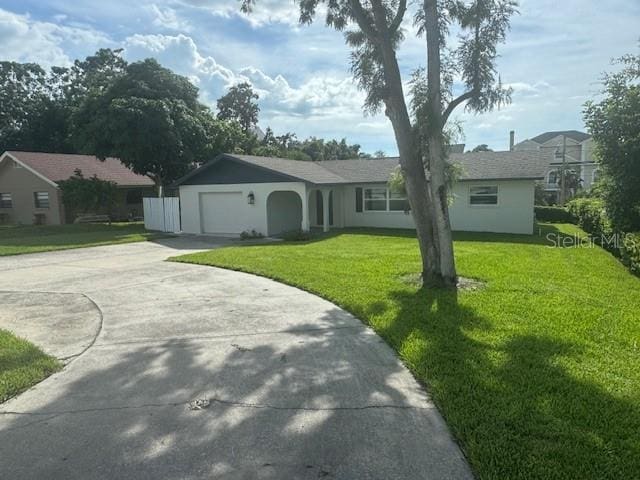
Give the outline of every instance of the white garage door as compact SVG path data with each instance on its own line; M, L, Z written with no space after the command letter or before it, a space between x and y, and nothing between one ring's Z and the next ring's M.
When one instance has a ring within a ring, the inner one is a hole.
M200 207L202 232L212 234L239 234L242 230L239 220L239 213L242 206L243 197L241 192L218 192L214 193L200 193Z

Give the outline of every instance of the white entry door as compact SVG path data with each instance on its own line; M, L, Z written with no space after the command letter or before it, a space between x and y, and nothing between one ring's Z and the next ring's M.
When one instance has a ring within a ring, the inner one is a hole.
M200 203L201 225L202 233L224 235L237 234L241 233L242 229L239 220L239 213L243 205L243 196L241 192L217 192L213 193L200 193Z

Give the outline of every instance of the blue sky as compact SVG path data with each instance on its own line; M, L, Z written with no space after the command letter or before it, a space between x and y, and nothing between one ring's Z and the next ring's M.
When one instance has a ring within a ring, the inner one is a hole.
M233 83L249 80L260 93L260 127L271 126L276 133L294 131L302 138L312 135L328 138L346 138L351 142L361 144L366 151L382 150L395 155L396 149L390 124L383 115L364 116L361 109L363 97L352 80L348 66L349 50L344 45L341 34L324 27L322 22L309 26L298 26L296 7L292 0L259 0L258 6L250 16L240 13L238 0L115 0L105 1L73 0L0 0L0 59L38 62L45 66L70 64L75 58L83 58L101 47L124 48L126 57L130 62L152 56L176 72L189 77L200 89L203 102L215 106L215 101ZM468 149L483 142L495 149L507 149L509 130L515 130L517 142L547 130L582 129L582 104L597 93L602 72L609 69L610 58L638 51L640 36L640 1L634 0L520 0L520 14L513 18L511 31L506 42L500 49L499 69L503 82L514 88L512 104L493 112L476 116L459 109L455 117L462 122ZM410 72L424 63L424 40L414 37L411 25L407 23L407 37L398 54L406 80Z

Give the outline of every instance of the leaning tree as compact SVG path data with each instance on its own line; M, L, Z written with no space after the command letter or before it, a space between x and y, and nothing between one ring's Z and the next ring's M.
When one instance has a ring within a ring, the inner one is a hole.
M422 278L426 285L455 286L457 281L448 208L446 149L447 121L454 110L461 105L474 112L486 112L510 100L510 90L502 87L496 68L497 45L504 41L511 15L516 11L516 2L512 0L425 0L416 2L413 19L418 36L426 38L426 70L416 69L413 79L413 101L408 105L396 52L403 40L408 14L408 0L298 0L301 24L309 24L314 20L319 6L324 6L326 26L345 32L346 43L352 48L351 70L366 95L365 109L372 113L383 107L392 125L400 157L400 165L417 232L422 259ZM243 10L249 12L257 0L241 0ZM454 78L459 78L462 89L456 97L454 91ZM451 41L450 30L454 25L459 32L455 41Z

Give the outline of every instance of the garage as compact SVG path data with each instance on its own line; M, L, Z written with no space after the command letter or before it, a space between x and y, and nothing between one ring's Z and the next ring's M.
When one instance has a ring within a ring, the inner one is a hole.
M240 232L238 220L236 213L242 204L243 199L242 192L209 192L200 194L201 229L202 233L222 235L239 234Z

